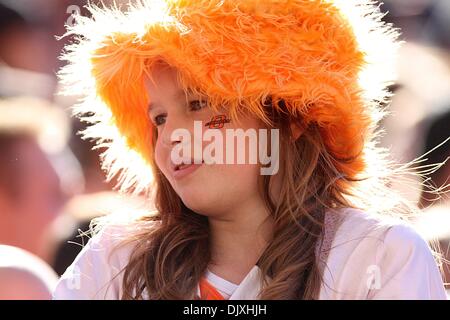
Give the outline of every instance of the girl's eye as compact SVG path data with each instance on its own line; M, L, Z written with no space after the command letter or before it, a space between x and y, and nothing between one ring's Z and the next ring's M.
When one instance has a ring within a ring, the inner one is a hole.
M207 106L207 101L203 100L194 100L190 102L190 110L195 111L199 110Z
M189 103L191 112L192 111L197 111L202 109L207 106L207 101L205 100L194 100ZM153 123L157 126L161 125L166 122L165 121L167 116L166 114L160 114L155 117L154 116Z
M165 121L165 119L166 115L164 114L160 114L155 117L153 121L156 126L158 126L164 123Z

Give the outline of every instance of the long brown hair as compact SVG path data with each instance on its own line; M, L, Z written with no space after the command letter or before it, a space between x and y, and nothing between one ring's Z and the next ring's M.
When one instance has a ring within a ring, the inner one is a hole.
M408 174L421 174L411 166L397 166L388 160L382 149L373 148L374 157L373 162L385 166L386 170L374 175L351 180L342 175L333 164L340 160L343 166L352 159L333 159L324 145L319 125L312 123L308 124L298 139L293 139L290 127L291 121L295 121L302 127L301 119L289 119L286 113L271 111L272 126L280 130L280 171L282 184L279 197L272 198L270 192L273 176L260 176L261 193L274 221L273 238L261 256L257 263L263 274L271 277L269 284L262 279L263 288L259 298L266 299L317 299L322 281L318 258L315 249L322 237L324 215L327 210L350 207L405 217L417 213L419 209L390 190L389 181ZM153 163L155 182L154 199L156 211L136 221L141 227L134 237L135 243L129 262L124 271L122 299L195 299L197 285L210 260L208 219L186 207L157 166ZM387 207L378 206L380 198L391 199ZM156 143L157 135L155 129L152 144Z

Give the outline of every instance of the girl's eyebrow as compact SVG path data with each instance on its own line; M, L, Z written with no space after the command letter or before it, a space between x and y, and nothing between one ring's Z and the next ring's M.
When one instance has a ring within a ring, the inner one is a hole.
M182 91L184 90L179 90L174 96L175 99L180 100L182 98L187 98L188 95L194 93L190 90L189 90L186 92ZM158 106L158 105L151 102L148 105L147 111L150 112L153 108Z

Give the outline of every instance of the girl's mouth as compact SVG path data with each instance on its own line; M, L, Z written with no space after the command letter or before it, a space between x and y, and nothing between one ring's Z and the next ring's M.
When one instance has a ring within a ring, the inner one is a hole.
M201 166L203 165L204 161L203 162L199 164L195 164L193 160L192 159L191 163L186 164L184 163L177 165L173 168L173 170L172 174L175 179L180 179L188 175L196 170Z

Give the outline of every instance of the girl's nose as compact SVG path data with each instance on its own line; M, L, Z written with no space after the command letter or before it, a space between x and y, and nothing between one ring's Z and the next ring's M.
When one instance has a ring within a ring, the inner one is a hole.
M182 136L175 131L179 131L183 130L185 132L190 132L187 123L186 123L180 119L173 119L175 118L170 119L167 116L161 135L162 142L166 147L171 148L178 143L182 142Z

